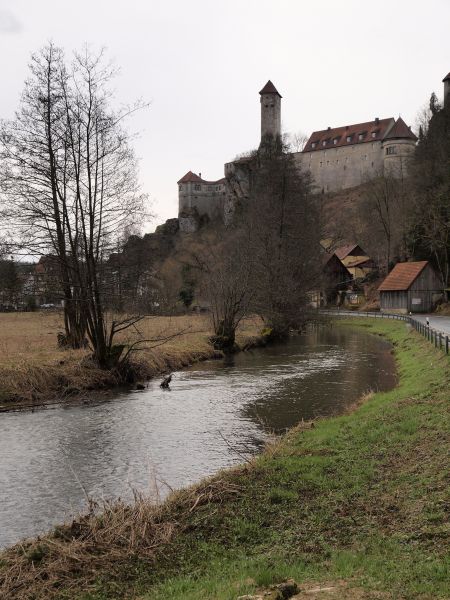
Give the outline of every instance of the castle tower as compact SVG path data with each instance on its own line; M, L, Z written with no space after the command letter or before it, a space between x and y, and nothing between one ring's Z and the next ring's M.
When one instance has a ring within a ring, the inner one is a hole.
M260 92L261 100L261 141L268 136L270 136L275 139L281 135L281 96L271 81L269 80Z
M444 107L449 108L450 108L450 73L448 73L446 77L443 79L444 87Z
M407 174L408 163L414 153L417 140L418 139L400 116L382 139L382 143L384 170L385 175L389 175L397 178L401 178Z

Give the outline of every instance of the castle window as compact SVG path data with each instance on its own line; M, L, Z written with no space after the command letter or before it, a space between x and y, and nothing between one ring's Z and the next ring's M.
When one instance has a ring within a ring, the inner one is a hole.
M393 155L397 153L396 148L396 146L392 146L387 148L386 149L386 155Z

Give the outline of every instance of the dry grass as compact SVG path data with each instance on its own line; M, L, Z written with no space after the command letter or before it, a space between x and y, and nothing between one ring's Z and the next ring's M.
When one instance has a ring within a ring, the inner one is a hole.
M101 506L91 501L89 512L69 524L57 527L53 532L40 538L18 544L2 554L1 560L7 567L0 570L0 593L5 594L2 598L13 598L17 600L48 600L61 597L61 589L65 598L75 597L81 585L86 593L94 586L98 576L107 572L112 577L127 577L123 567L132 563L135 557L150 567L156 556L161 554L177 532L181 531L185 525L203 506L224 502L239 494L239 487L231 481L229 472L225 478L214 477L190 488L175 493L162 505L154 504L147 498L136 495L134 504L130 505L120 501L104 502Z
M32 404L63 397L70 397L84 391L111 387L118 383L115 373L98 370L88 359L89 350L62 350L57 347L56 334L63 329L61 312L47 313L0 313L0 406L10 407L12 403ZM134 342L138 339L153 339L175 336L163 345L144 344L145 348L133 356L140 364L142 377L150 377L162 372L177 369L197 361L213 357L217 354L208 342L211 331L209 319L205 314L171 317L146 317L135 329L125 332L118 341ZM241 326L238 333L238 344L244 345L253 337L257 336L261 324L255 319L247 319Z

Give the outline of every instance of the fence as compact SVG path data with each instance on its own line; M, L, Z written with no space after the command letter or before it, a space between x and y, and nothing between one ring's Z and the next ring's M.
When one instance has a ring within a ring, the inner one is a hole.
M398 320L404 321L410 324L416 331L422 335L437 348L444 351L448 355L450 351L449 349L450 337L448 333L435 329L428 325L409 315L386 313L346 311L340 311L325 310L321 309L319 313L332 315L334 317L345 317L349 316L358 317L380 318Z

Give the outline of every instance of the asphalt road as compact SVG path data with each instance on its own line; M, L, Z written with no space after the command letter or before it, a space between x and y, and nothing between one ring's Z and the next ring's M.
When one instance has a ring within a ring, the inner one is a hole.
M432 314L428 315L423 315L413 314L414 318L421 322L426 323L426 318L429 318L430 327L447 335L450 335L450 317L446 316L437 316Z

